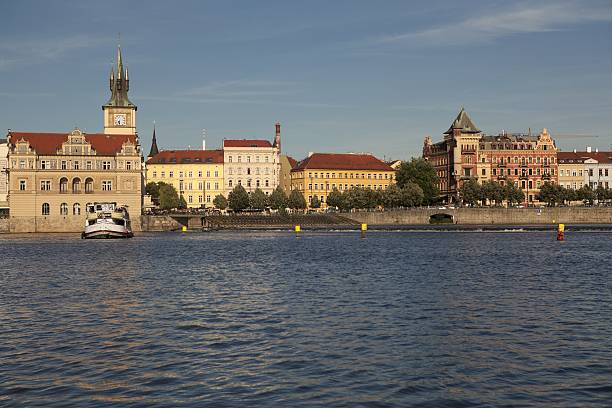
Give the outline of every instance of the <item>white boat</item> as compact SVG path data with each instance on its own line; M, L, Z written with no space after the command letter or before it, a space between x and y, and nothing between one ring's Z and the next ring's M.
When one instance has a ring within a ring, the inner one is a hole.
M87 217L84 230L82 233L82 238L129 238L133 237L129 215L127 210L127 206L118 206L113 202L98 202L87 204Z

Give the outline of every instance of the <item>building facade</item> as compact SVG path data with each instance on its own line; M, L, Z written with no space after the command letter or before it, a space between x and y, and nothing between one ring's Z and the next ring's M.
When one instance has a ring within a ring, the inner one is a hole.
M296 165L291 171L291 189L302 193L308 204L315 195L320 201L322 209L327 207L327 196L335 188L342 192L357 187L382 190L395 181L395 170L387 164L373 156L368 154L345 154L313 153Z
M7 139L0 138L0 216L4 213L8 212L9 208L8 199L8 170L7 172L8 164L8 146Z
M113 202L128 206L134 230L139 230L142 201L142 158L140 145L135 129L135 106L127 99L128 83L127 68L124 68L120 48L117 55L117 63L110 75L111 98L103 107L104 133L86 133L76 129L69 133L33 133L8 131L8 152L10 227L12 232L71 232L82 231L85 220L86 204L96 202Z
M443 199L448 202L457 200L457 194L465 181L474 178L480 182L493 181L503 184L511 183L524 190L526 202L535 202L541 185L546 182L558 183L557 150L554 141L546 128L536 137L529 134L511 134L503 133L495 136L485 135L477 128L465 110L462 108L441 142L433 143L430 137L426 137L423 149L423 157L433 165L440 180L438 185Z
M291 170L297 165L297 161L291 157L286 155L280 155L280 180L279 184L287 195L291 190Z
M559 172L559 184L564 187L576 190L586 185L593 189L597 189L599 187L608 188L612 187L612 152L606 152L592 151L590 147L586 151L558 152Z
M223 155L225 183L225 196L227 197L236 185L242 185L248 193L258 188L269 196L279 184L281 171L280 158L280 124L277 122L275 136L273 144L266 140L256 139L227 139L223 141Z
M174 186L177 191L185 200L189 208L199 208L212 207L214 198L220 194L224 194L223 150L163 150L149 157L146 163L146 182L163 182Z

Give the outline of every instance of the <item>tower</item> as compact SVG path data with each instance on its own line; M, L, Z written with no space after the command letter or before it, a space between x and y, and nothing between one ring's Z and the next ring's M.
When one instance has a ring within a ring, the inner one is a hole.
M119 44L117 52L116 66L111 68L110 76L109 80L110 84L111 96L107 103L102 106L104 121L104 134L136 134L136 113L137 107L128 99L129 84L128 69L123 64L121 49Z
M148 158L150 158L158 154L159 152L156 139L156 135L155 122L154 125L152 140L151 148L149 153Z

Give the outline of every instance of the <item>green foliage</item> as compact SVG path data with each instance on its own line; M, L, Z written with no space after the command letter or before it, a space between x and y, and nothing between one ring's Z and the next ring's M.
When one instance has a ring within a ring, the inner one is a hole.
M505 194L505 198L508 202L509 205L518 204L525 201L525 194L523 190L512 183L509 183L504 186Z
M179 197L179 201L178 208L181 209L186 209L187 207L187 203L184 197L182 195Z
M482 187L475 178L471 178L463 183L461 187L458 192L460 198L464 203L472 205L476 205L478 201L482 199Z
M149 182L145 187L145 194L146 194L151 196L152 200L156 200L159 199L159 187L158 183L154 182Z
M424 196L424 204L433 204L438 200L439 194L439 190L437 186L439 182L439 178L432 164L422 158L412 158L410 162L402 162L396 174L396 181L399 187L402 188L411 182L419 185L423 192Z
M399 208L403 204L402 190L395 184L391 184L381 193L382 199L382 205L386 208Z
M250 195L249 200L249 204L252 209L260 210L264 210L268 205L268 198L264 192L260 188L256 188Z
M313 195L310 201L310 207L316 209L320 208L321 204L320 200L319 199L316 195Z
M483 197L491 203L495 202L496 205L500 205L505 198L505 191L504 187L500 184L493 181L489 181L482 184Z
M425 197L422 188L416 183L408 182L401 190L401 200L402 206L407 207L413 207L421 205L423 202Z
M336 188L332 188L334 189L328 194L327 199L327 203L328 207L336 207L341 209L343 206L343 196L341 192Z
M288 199L284 191L280 185L272 192L269 198L269 204L272 209L278 210L282 210L286 208Z
M213 200L213 205L217 208L221 210L225 210L228 206L228 202L226 198L221 194L218 194Z
M304 209L307 207L305 198L304 197L302 193L301 193L297 190L292 190L288 199L288 200L287 204L289 208L296 209Z
M228 201L229 206L232 210L237 211L241 211L249 207L250 203L249 200L249 196L245 189L241 185L237 185L229 194Z
M180 203L178 194L176 190L172 185L163 183L163 185L159 186L159 207L163 210L168 210L178 208Z

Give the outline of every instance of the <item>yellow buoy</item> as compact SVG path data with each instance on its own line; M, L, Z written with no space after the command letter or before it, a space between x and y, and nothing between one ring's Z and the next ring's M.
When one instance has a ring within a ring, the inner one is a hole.
M362 223L361 226L361 231L367 231L367 225L366 223Z
M297 233L301 231L301 229L300 225L296 225L295 228L295 232Z
M182 230L183 232L187 231L187 227L186 226L182 226Z

